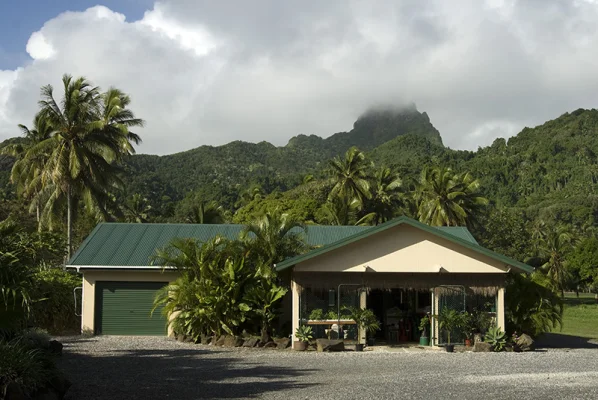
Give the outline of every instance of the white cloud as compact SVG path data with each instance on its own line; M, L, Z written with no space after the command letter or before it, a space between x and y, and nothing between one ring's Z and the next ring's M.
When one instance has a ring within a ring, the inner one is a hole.
M197 0L160 1L138 21L127 22L125 16L98 5L83 12L66 12L50 20L30 38L27 49L33 60L16 71L0 71L0 140L17 134L16 124L32 120L41 86L48 83L58 85L62 73L84 75L102 87L117 86L132 95L134 111L148 123L140 133L145 140L141 152L164 154L206 144L221 144L232 140L269 141L281 145L298 133L325 135L349 129L357 116L374 103L413 101L428 114L450 147L474 149L489 144L497 137L511 136L524 126L537 124L579 107L595 107L598 90L598 7L593 0L530 0L523 2L511 0L461 0L457 2L405 0L349 1L333 0L322 2L259 0L252 2Z
M33 33L27 43L26 50L33 59L41 60L50 58L56 53L53 47L46 39L42 33L38 31Z

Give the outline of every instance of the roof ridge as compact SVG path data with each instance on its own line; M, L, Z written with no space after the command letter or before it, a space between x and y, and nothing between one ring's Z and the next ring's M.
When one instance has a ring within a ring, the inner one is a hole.
M339 248L395 226L405 223L411 226L425 231L458 244L494 259L500 261L526 272L532 272L533 268L521 262L483 247L476 242L470 242L436 227L425 224L421 222L405 216L388 221L364 232L359 232L333 243L321 247L304 254L293 257L283 261L275 266L276 270L280 271L295 265L295 264Z

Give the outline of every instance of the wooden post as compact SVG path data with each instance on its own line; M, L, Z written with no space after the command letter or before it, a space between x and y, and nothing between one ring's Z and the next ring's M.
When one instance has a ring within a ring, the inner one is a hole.
M497 295L497 304L496 311L497 325L502 331L506 331L505 314L505 287L499 287Z
M294 278L291 278L292 303L292 346L294 347L297 340L295 333L297 329L300 325L300 296L302 288L297 282L295 282Z
M434 346L438 346L439 331L439 327L437 321L437 317L434 317L439 314L439 296L437 296L435 289L431 289L432 300L431 331L430 343Z
M360 292L360 308L362 309L366 309L367 307L367 293L365 289L366 288L362 288ZM366 331L360 327L359 326L359 331L358 335L360 344L366 344Z

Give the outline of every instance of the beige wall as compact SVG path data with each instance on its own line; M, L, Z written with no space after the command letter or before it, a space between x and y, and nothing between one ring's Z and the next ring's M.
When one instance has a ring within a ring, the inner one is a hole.
M94 323L95 317L95 283L98 281L115 281L158 282L171 282L177 279L179 275L177 272L163 272L160 270L130 271L114 270L82 270L83 276L82 307L82 315L81 324L82 333L94 333L95 329ZM169 328L169 334L171 333Z
M506 272L507 268L504 264L459 245L416 228L406 225L399 225L351 244L297 264L294 269L297 272L317 271L322 272L388 272L419 273L436 273L442 266L443 272L456 273L501 273Z

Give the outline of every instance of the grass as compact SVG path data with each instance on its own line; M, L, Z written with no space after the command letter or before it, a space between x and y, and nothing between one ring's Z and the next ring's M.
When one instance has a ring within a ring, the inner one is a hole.
M575 293L565 293L565 305L563 317L563 326L562 330L556 329L553 332L574 336L589 338L598 339L598 305L595 300L594 294L580 293L578 298Z

